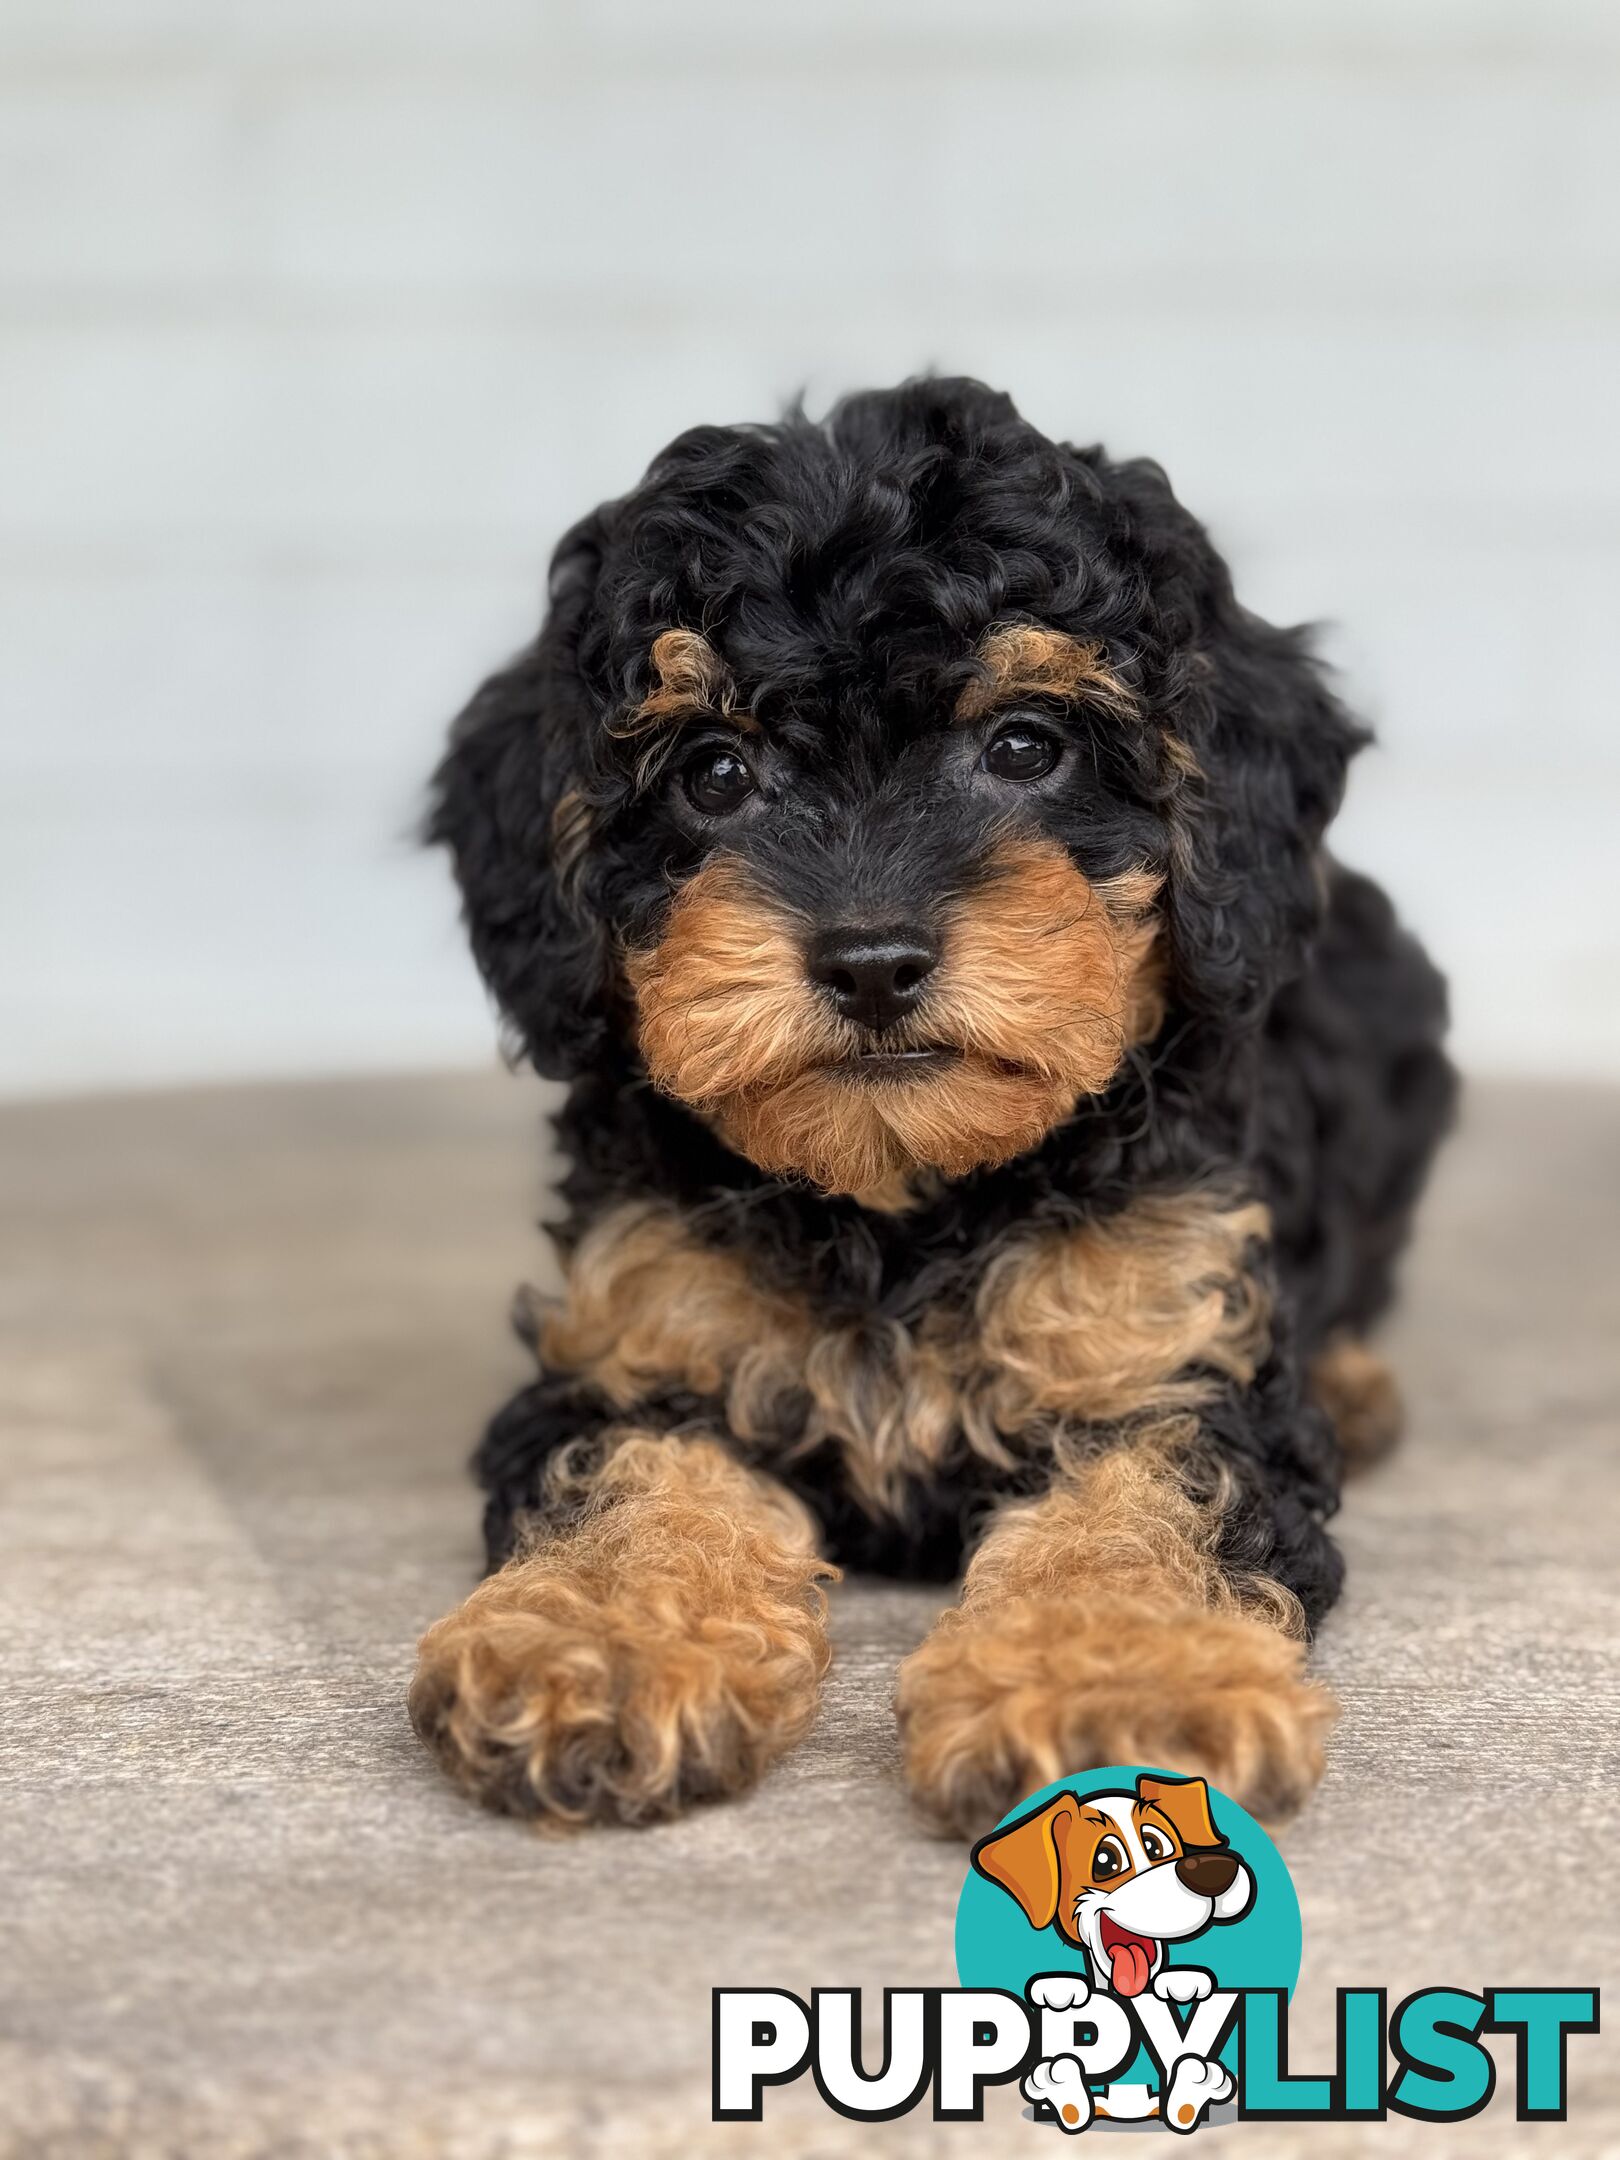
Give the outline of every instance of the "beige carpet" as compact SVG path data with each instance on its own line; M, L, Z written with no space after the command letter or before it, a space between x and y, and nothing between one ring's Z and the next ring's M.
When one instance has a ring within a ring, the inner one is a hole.
M910 2120L860 2132L827 2111L808 2084L770 2095L764 2129L708 2123L709 1989L715 1984L948 1984L961 1852L921 1836L902 1797L888 1703L895 1662L926 1628L936 1597L864 1582L837 1593L839 1660L814 1738L748 1802L661 1830L548 1841L462 1804L414 1746L401 1707L414 1636L474 1579L476 1502L461 1463L480 1420L524 1369L502 1323L513 1284L542 1271L537 1088L498 1077L215 1092L0 1112L0 2152L10 2155L469 2155L1046 2151L1010 2091L992 2095L983 2128ZM1620 1453L1620 1096L1478 1088L1444 1171L1393 1340L1416 1416L1404 1454L1355 1492L1342 1522L1353 1587L1320 1646L1345 1714L1319 1801L1284 1840L1306 1915L1294 2066L1325 2066L1334 1984L1613 1983L1620 1916ZM1413 2124L1203 2131L1250 2154L1620 2153L1620 2070L1612 2037L1572 2041L1570 2123L1522 2129L1502 2101L1460 2133Z

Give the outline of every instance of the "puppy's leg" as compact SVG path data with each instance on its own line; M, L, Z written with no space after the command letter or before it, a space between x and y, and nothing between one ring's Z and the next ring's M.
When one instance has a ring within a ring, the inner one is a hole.
M780 1487L742 1466L717 1441L608 1431L596 1441L558 1452L548 1467L539 1511L514 1556L423 1638L409 1704L415 1728L459 1786L495 1809L574 1825L597 1818L637 1822L672 1815L692 1801L740 1791L810 1728L829 1658L823 1579L837 1572L819 1558L806 1510Z
M995 1518L967 1572L961 1602L901 1668L897 1703L909 1782L921 1805L947 1830L978 1836L1027 1793L1066 1774L1116 1762L1202 1775L1265 1818L1282 1817L1300 1804L1321 1774L1324 1735L1335 1713L1329 1696L1304 1676L1304 1616L1293 1594L1265 1575L1235 1572L1220 1559L1221 1508L1197 1493L1220 1485L1189 1471L1187 1419L1145 1438L1121 1442L1058 1477L1042 1499L1007 1507Z
M1399 1387L1389 1366L1356 1335L1341 1332L1330 1339L1310 1362L1307 1378L1310 1396L1325 1413L1341 1446L1347 1472L1369 1467L1396 1446L1404 1426L1404 1407Z

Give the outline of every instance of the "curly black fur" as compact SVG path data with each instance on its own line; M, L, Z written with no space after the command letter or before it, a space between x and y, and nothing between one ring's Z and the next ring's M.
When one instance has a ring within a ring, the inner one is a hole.
M1301 633L1270 627L1237 604L1225 564L1155 465L1049 442L1005 398L969 381L930 380L847 399L823 422L692 430L668 447L633 493L585 518L558 547L545 628L463 713L437 777L429 833L452 849L478 962L529 1059L572 1085L558 1125L566 1158L564 1247L614 1201L655 1194L829 1311L914 1321L930 1305L964 1299L996 1243L1017 1228L1109 1214L1145 1191L1231 1181L1272 1205L1280 1321L1266 1368L1202 1413L1209 1441L1236 1481L1225 1530L1229 1559L1279 1575L1315 1617L1336 1594L1340 1561L1322 1525L1336 1502L1340 1463L1324 1419L1302 1399L1301 1362L1334 1327L1365 1328L1389 1300L1391 1266L1452 1099L1441 982L1372 884L1331 864L1320 846L1363 732L1334 699ZM1007 815L964 782L948 714L987 626L1030 620L1098 644L1149 720L1141 726L1093 715L1079 757L1029 791L1019 811L1094 880L1143 863L1161 873L1171 979L1164 1027L1040 1146L893 1217L762 1173L648 1084L634 1049L616 952L651 939L715 837L646 750L609 727L647 692L649 648L672 624L703 629L744 690L782 777L769 814L726 832L773 890L811 917L854 884L912 904L969 887L988 832ZM786 1471L821 1513L836 1549L855 1563L948 1576L979 1513L1001 1492L1039 1483L1040 1463L999 1481L971 1456L879 1521L858 1506L823 1453ZM614 1415L563 1380L543 1376L497 1416L479 1452L492 1561L504 1555L550 1449ZM589 809L590 842L568 878L557 874L553 819L566 794ZM716 1421L717 1405L680 1398L644 1407L667 1424ZM1175 737L1199 775L1173 802L1163 748Z

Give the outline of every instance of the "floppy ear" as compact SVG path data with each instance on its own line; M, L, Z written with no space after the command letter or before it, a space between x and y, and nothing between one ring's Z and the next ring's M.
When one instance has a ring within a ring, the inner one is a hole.
M578 648L601 566L601 512L568 533L553 558L548 619L534 644L484 684L452 728L449 748L434 777L424 837L451 850L472 947L481 973L536 1069L552 1078L571 1078L590 1066L606 1035L609 955L605 931L588 903L590 809L576 789L596 711L579 673Z
M1142 1803L1153 1805L1169 1819L1185 1848L1221 1848L1228 1842L1214 1824L1210 1809L1207 1782L1201 1778L1171 1779L1142 1775L1137 1782L1137 1797Z
M1014 1897L1032 1927L1044 1930L1057 1915L1061 1884L1058 1828L1075 1817L1075 1802L1072 1795L1062 1795L1042 1808L981 1840L971 1851L972 1867Z
M1113 516L1112 539L1146 574L1156 619L1157 681L1151 692L1155 716L1175 739L1172 755L1183 776L1171 804L1170 870L1164 903L1174 984L1183 1006L1238 1025L1261 1018L1277 987L1299 972L1324 909L1321 837L1340 804L1349 758L1370 739L1333 696L1302 630L1276 628L1238 605L1226 565L1199 523L1177 502L1161 469L1145 460L1116 466L1096 464Z

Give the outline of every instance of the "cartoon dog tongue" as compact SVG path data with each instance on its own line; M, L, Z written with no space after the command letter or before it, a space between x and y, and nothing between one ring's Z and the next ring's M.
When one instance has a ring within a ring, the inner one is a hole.
M1112 1984L1114 1992L1123 1997L1135 1997L1147 1986L1152 1970L1154 1946L1145 1938L1105 1925L1104 1946L1112 1968Z

